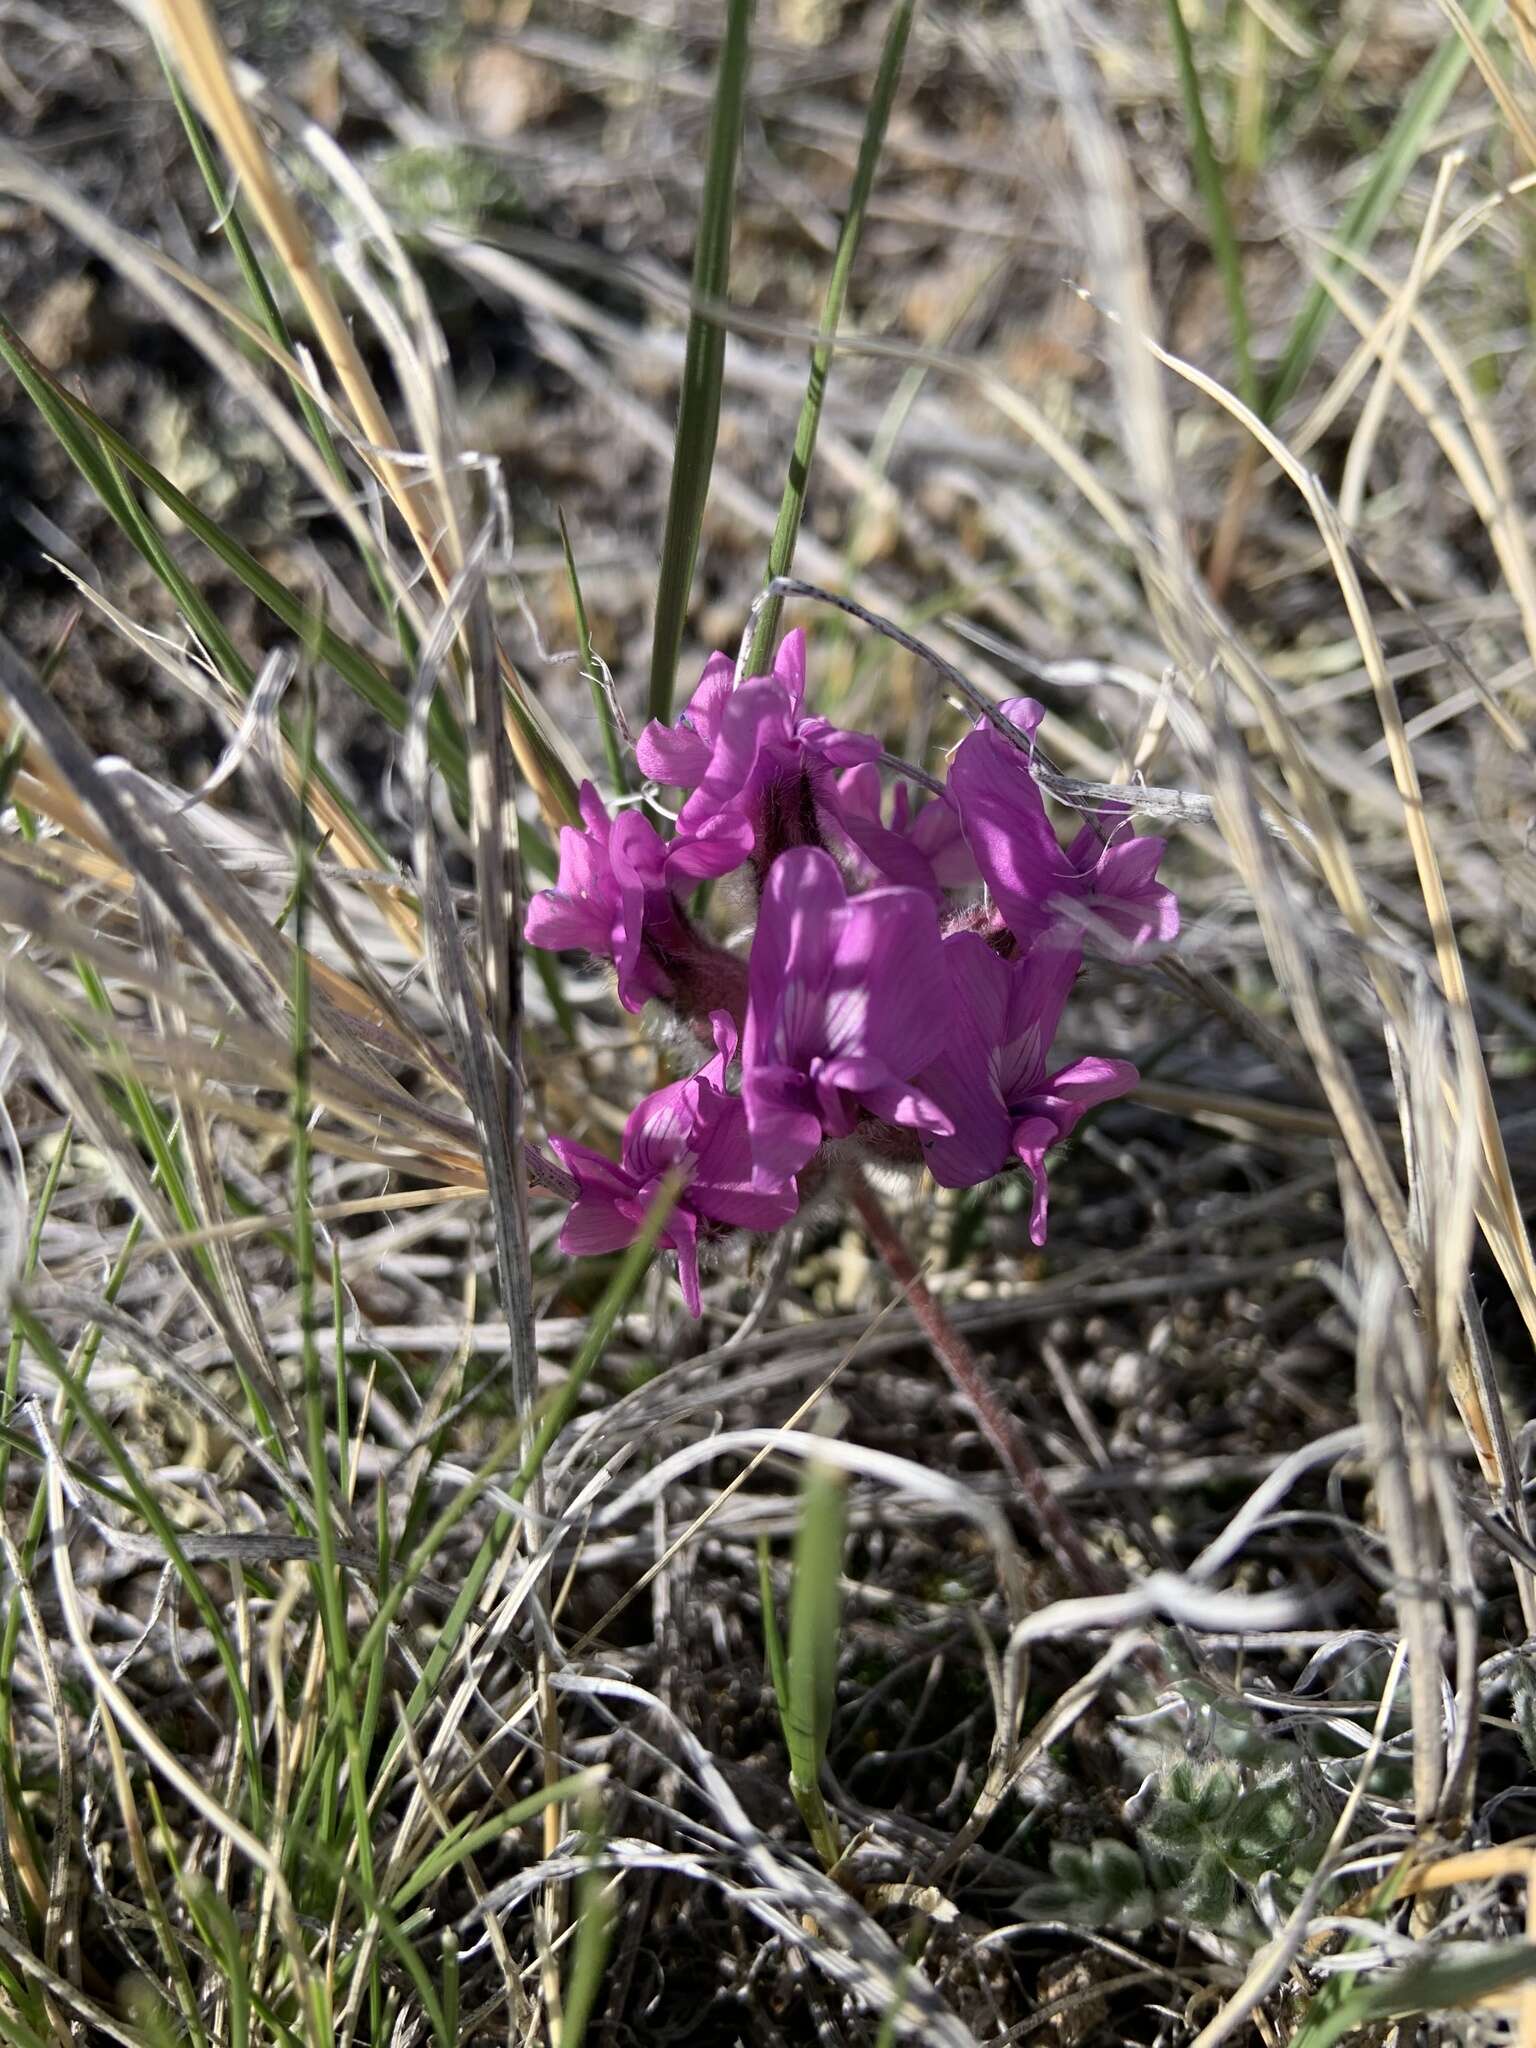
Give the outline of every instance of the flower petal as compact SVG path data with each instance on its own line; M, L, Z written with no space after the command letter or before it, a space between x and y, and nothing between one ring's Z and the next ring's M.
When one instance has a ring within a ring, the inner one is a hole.
M1130 1061L1089 1055L1050 1075L1046 1083L1046 1091L1051 1098L1078 1105L1080 1111L1131 1092L1139 1083L1139 1071Z
M798 722L797 735L804 747L837 766L842 768L876 761L882 750L880 741L876 736L840 728L823 718L817 717Z
M707 772L724 709L734 687L734 665L728 656L718 651L709 657L688 707L674 727L651 720L636 745L636 756L643 773L653 780L671 786L694 790Z
M990 728L978 727L958 746L951 765L947 787L959 813L965 839L1007 925L1025 943L1050 926L1050 901L1058 888L1071 879L1066 859L1046 816L1043 799L1031 774L1027 755Z
M595 1256L621 1249L634 1241L640 1226L609 1202L582 1197L573 1204L567 1215L558 1240L560 1252L570 1257Z
M918 810L908 830L911 845L928 859L936 882L943 888L967 888L980 881L980 873L962 830L959 814L952 800L945 794L933 798Z
M636 758L643 774L657 784L691 790L696 788L708 771L711 748L699 735L684 725L670 727L653 720L646 725L635 744Z
M697 1319L701 1313L701 1303L697 1249L697 1230L695 1219L680 1203L671 1213L662 1239L676 1254L679 1280L685 1303L691 1316Z
M773 677L788 691L795 710L798 714L803 705L806 683L806 644L804 630L796 627L781 641L773 662Z
M779 1189L811 1159L822 1141L821 1117L808 1105L811 1091L804 1073L778 1064L755 1068L744 1065L742 1096L750 1139L753 1164L752 1184L758 1191Z
M698 831L674 839L666 849L666 870L669 883L676 888L680 882L718 878L735 870L751 857L755 846L755 835L750 819L736 812L727 810L705 821Z
M777 772L791 773L799 763L794 743L794 708L783 685L765 680L743 683L726 702L706 772L679 813L679 827L684 834L697 835L708 821L729 808L742 809L749 805L757 789Z
M1095 858L1083 907L1110 927L1129 947L1136 948L1155 942L1167 942L1177 936L1180 927L1179 910L1174 890L1157 880L1156 870L1168 843L1158 835L1123 836L1103 847L1092 825L1079 835L1069 852L1075 857L1084 840L1093 834Z
M612 1199L627 1198L633 1194L635 1186L617 1162L583 1144L553 1135L549 1141L550 1147L566 1170L576 1181L583 1196L600 1195Z
M1047 1236L1048 1181L1044 1163L1045 1155L1058 1136L1055 1124L1048 1118L1023 1118L1013 1126L1010 1145L1034 1183L1030 1220L1030 1238L1036 1246L1044 1245Z
M1060 1140L1067 1138L1090 1107L1124 1096L1139 1084L1139 1072L1132 1063L1117 1059L1089 1055L1049 1076L1029 1099L1014 1106L1051 1118Z
M689 1205L701 1215L718 1222L756 1230L771 1230L792 1217L798 1206L798 1192L792 1177L777 1189L754 1186L752 1148L741 1098L727 1098L701 1147L696 1177L689 1191Z
M538 892L530 900L524 925L524 941L538 949L554 951L582 951L606 957L610 951L612 912L599 903L551 889Z
M1000 1097L1012 1110L1018 1110L1043 1081L1047 1056L1081 964L1081 952L1074 946L1040 943L1021 959L1004 965L1007 978L1004 1017L1000 1033L993 1043L993 1075Z
M861 1089L860 1101L884 1121L942 1138L954 1135L954 1122L944 1109L920 1089L909 1083L892 1081Z
M623 1145L623 1163L626 1173L639 1185L660 1176L675 1165L686 1162L691 1166L699 1097L696 1075L669 1084L645 1097L631 1112L626 1122Z
M743 1055L745 1068L787 1064L802 1070L810 1057L823 1050L825 991L836 956L840 915L846 903L843 881L831 857L821 850L801 847L785 851L769 869L749 959L747 1019Z
M991 1179L1002 1170L1009 1157L1010 1125L1000 1105L991 1101L976 1106L976 1113L962 1120L956 1116L954 1131L948 1135L927 1135L921 1140L924 1161L937 1183L950 1188L971 1188Z
M823 1052L840 1056L866 1053L882 1061L892 1075L908 1078L940 1051L946 1032L948 982L934 900L917 889L884 886L849 899L826 989L828 1032Z
M829 792L826 808L839 831L861 856L864 870L887 881L922 891L937 902L941 896L931 860L912 840L881 822L879 772L874 763L866 763L845 771L838 781L835 795ZM868 782L854 782L854 777L872 777L875 791L871 802Z
M994 1052L1007 1031L1012 979L1010 968L977 932L954 933L943 942L942 959L949 976L946 1041L936 1058L919 1072L916 1084L952 1125L950 1134L926 1136L923 1147L926 1164L941 1185L966 1188L991 1178L1002 1169L1009 1155L1009 1115L996 1085Z

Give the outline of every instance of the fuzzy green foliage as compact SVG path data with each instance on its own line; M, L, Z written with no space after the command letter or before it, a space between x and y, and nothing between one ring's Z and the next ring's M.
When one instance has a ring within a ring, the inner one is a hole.
M1132 1932L1164 1917L1239 1940L1257 1940L1263 1932L1249 1895L1267 1876L1285 1903L1296 1894L1309 1871L1320 1840L1317 1817L1293 1768L1272 1765L1258 1774L1219 1757L1199 1762L1182 1757L1161 1772L1135 1803L1135 1845L1103 1838L1087 1846L1058 1842L1050 1853L1050 1876L1026 1889L1020 1909L1043 1918Z
M1018 1902L1021 1912L1042 1919L1130 1931L1142 1929L1158 1917L1158 1904L1147 1868L1137 1851L1123 1842L1105 1838L1087 1844L1057 1843L1050 1852L1050 1876L1027 1889Z
M483 151L457 147L408 146L386 151L371 166L372 179L389 208L404 228L448 226L469 233L487 220L512 218L524 211L520 191L505 165Z
M1227 1761L1199 1764L1184 1759L1165 1772L1138 1830L1160 1889L1174 1891L1189 1916L1211 1927L1226 1925L1246 1888L1256 1887L1267 1874L1284 1890L1305 1876L1317 1840L1317 1822L1298 1773L1282 1764L1254 1777Z

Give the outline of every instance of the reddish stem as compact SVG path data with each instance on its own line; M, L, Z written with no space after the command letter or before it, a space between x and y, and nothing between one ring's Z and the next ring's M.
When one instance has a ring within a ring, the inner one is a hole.
M1079 1593L1096 1595L1116 1590L1115 1581L1090 1554L1076 1528L1053 1493L1017 1419L1002 1404L978 1358L927 1289L897 1227L861 1170L853 1167L844 1176L853 1203L872 1243L906 1296L917 1321L957 1392L971 1411L990 1445L1019 1485L1022 1502L1046 1551Z

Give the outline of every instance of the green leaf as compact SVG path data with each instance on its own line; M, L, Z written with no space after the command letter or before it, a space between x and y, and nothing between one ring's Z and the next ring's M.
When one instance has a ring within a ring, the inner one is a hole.
M1147 1891L1147 1877L1141 1858L1128 1844L1112 1839L1103 1839L1094 1844L1091 1861L1098 1890L1117 1910L1126 1907Z
M670 492L658 582L649 694L650 716L665 722L670 716L675 675L682 642L718 430L726 337L719 310L728 295L730 247L748 57L748 32L753 0L727 0L726 26L715 90L701 213L692 280L694 304L688 328Z
M1089 1851L1079 1845L1062 1843L1052 1846L1049 1861L1053 1876L1080 1896L1087 1893L1093 1885L1092 1861Z
M1232 1876L1219 1853L1213 1849L1202 1853L1180 1888L1181 1905L1189 1918L1209 1930L1217 1929L1230 1913L1234 1900L1234 1886Z
M1146 1839L1165 1852L1187 1849L1197 1843L1201 1834L1200 1824L1190 1806L1176 1802L1166 1802L1158 1805L1142 1825L1141 1832Z
M1239 1800L1239 1782L1234 1772L1217 1766L1210 1769L1197 1786L1191 1805L1192 1817L1201 1825L1212 1826L1230 1813Z
M886 31L880 63L867 112L848 208L839 237L820 323L821 338L813 349L808 384L799 419L791 460L768 558L768 581L790 574L802 519L809 473L815 449L835 339L899 80L916 0L898 0ZM768 667L782 609L782 597L772 593L757 617L747 664L749 674L765 673Z
M1292 1788L1285 1783L1272 1780L1249 1790L1238 1803L1231 1817L1231 1835L1235 1852L1262 1859L1306 1832L1307 1824Z

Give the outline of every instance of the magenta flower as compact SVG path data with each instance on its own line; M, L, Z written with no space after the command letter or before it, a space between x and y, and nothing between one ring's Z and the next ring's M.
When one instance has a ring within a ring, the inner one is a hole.
M761 867L788 846L819 843L818 808L834 795L834 770L877 757L881 746L874 736L843 731L824 719L804 717L805 657L803 632L789 633L776 654L772 677L747 679L733 689L727 656L713 655L690 704L675 728L649 724L636 747L640 766L652 779L692 790L678 818L684 835L749 834Z
M1030 1237L1044 1243L1048 1209L1047 1155L1095 1105L1125 1094L1139 1078L1129 1062L1090 1055L1050 1069L1050 1048L1088 941L1096 934L1119 953L1175 936L1180 925L1173 893L1156 878L1164 841L1131 836L1127 812L1112 804L1061 845L1030 761L1042 707L1018 698L962 740L942 791L916 769L899 774L887 804L878 740L805 715L804 636L791 632L777 650L771 674L738 680L728 656L713 655L676 724L648 726L636 750L646 775L686 793L673 838L665 841L638 810L610 818L590 783L580 791L581 828L562 831L558 885L533 899L526 924L530 944L584 950L614 963L621 1002L637 1011L653 996L716 1049L698 1073L648 1095L627 1119L620 1160L558 1138L539 1182L571 1203L559 1243L568 1255L608 1252L634 1242L666 1176L677 1171L683 1189L658 1238L676 1256L684 1299L699 1314L701 1250L730 1231L779 1228L840 1156L914 1166L920 1157L944 1186L977 1187L1017 1162L1031 1179ZM751 948L719 942L683 908L695 881L727 874L750 860L760 902ZM726 1086L742 1027L740 1093Z
M689 705L674 727L652 720L636 742L636 757L643 772L657 783L693 791L705 779L720 732L725 709L736 688L734 663L729 655L717 650L709 657ZM779 644L771 676L746 678L742 686L772 680L785 690L792 711L797 717L803 705L806 677L804 632L796 628Z
M1003 920L1022 948L1047 935L1073 947L1105 928L1128 950L1175 937L1180 926L1176 899L1171 889L1157 881L1156 869L1167 842L1157 837L1119 836L1120 824L1085 826L1067 849L1060 847L1025 752L984 721L961 743L952 760L949 783L965 836ZM1044 711L1028 698L1002 706L1004 715L1031 739Z
M749 964L742 1089L754 1164L754 1185L771 1186L797 1172L817 1151L823 1139L848 1136L862 1113L935 1135L952 1129L946 1115L912 1080L937 1055L947 1032L945 971L934 904L917 889L879 888L849 899L835 861L820 849L801 847L783 853L768 872Z
M673 994L672 960L691 949L692 935L674 897L700 879L729 872L745 858L751 846L740 820L722 818L698 833L663 842L647 819L630 809L611 821L593 784L584 783L578 799L586 830L562 827L557 887L537 893L529 904L525 928L527 942L546 950L583 950L612 963L617 969L619 1001L630 1011L639 1011L649 997Z
M1034 1182L1029 1234L1037 1246L1045 1242L1048 1190L1044 1161L1048 1149L1068 1136L1088 1107L1127 1093L1139 1080L1135 1066L1118 1059L1087 1057L1047 1074L1047 1054L1079 966L1078 952L1059 946L1039 948L1022 959L1006 963L978 933L955 933L943 942L944 962L950 976L950 1009L945 1048L917 1080L950 1119L951 1131L922 1137L923 1154L935 1179L947 1187L971 1187L991 1178L1016 1157Z
M691 1315L700 1314L698 1250L700 1242L735 1228L768 1231L790 1220L799 1203L792 1179L768 1191L754 1186L747 1126L741 1097L725 1093L725 1072L736 1051L736 1029L724 1011L711 1018L717 1053L697 1074L650 1094L629 1114L618 1163L579 1143L552 1137L550 1144L579 1189L561 1232L560 1249L572 1257L612 1252L633 1242L667 1172L681 1166L687 1182L659 1236L660 1245L676 1253L681 1287Z
M947 794L937 794L913 812L908 784L898 780L893 791L891 820L888 826L882 817L883 791L879 767L866 761L844 771L837 781L835 816L843 834L856 851L864 876L922 889L939 901L945 888L963 888L977 883L981 877L962 830L959 815Z
M1103 824L1088 822L1064 850L1069 877L1059 892L1077 905L1082 921L1073 920L1082 936L1092 939L1095 924L1106 927L1128 952L1150 943L1170 941L1177 936L1181 920L1174 890L1157 879L1156 871L1168 842L1158 835L1137 835L1124 828L1124 813L1116 807L1105 807Z
M636 741L636 758L643 773L659 784L693 791L706 775L726 703L734 690L734 664L727 654L717 651L710 656L688 707L672 728L652 719Z

